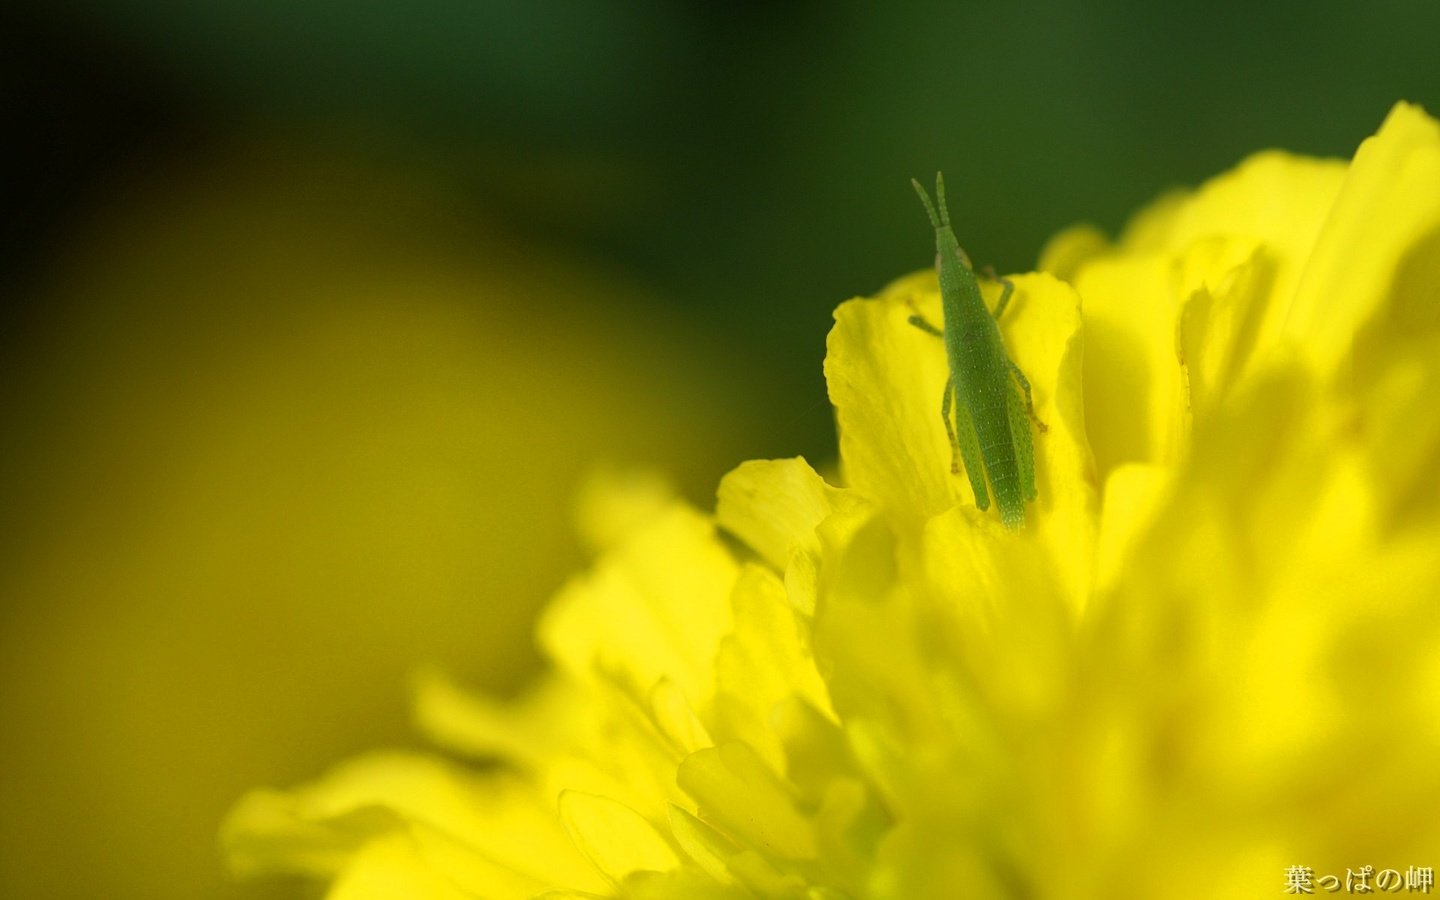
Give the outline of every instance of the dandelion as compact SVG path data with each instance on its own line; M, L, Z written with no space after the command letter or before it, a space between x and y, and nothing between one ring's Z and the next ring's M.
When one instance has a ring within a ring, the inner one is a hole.
M1264 152L1195 191L1166 198L1142 213L1114 244L1084 227L1055 237L1035 273L1019 276L1003 335L1050 429L1036 440L1037 503L1018 533L978 509L957 476L935 402L947 375L941 344L906 323L914 308L938 320L934 273L916 274L838 308L824 366L840 432L842 485L829 484L800 459L744 463L723 480L712 516L652 490L598 489L585 516L603 547L593 568L560 591L538 627L553 670L520 701L504 703L468 695L436 674L420 679L417 718L443 754L387 753L356 759L306 787L251 793L227 820L223 842L237 872L304 872L329 883L330 897L892 898L1252 897L1281 892L1298 866L1323 876L1434 865L1440 824L1440 414L1440 125L1403 103L1348 164Z

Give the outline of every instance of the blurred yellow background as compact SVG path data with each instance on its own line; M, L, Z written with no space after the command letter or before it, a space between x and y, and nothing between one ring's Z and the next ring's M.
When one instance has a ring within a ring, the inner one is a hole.
M4 473L7 511L0 572L0 757L0 879L6 896L187 897L223 891L214 843L217 820L244 789L305 779L346 754L378 743L407 744L406 676L427 661L499 690L516 686L534 664L529 624L534 610L581 560L570 517L577 485L597 462L663 465L699 501L741 451L742 428L721 350L613 276L518 241L454 212L436 189L330 160L299 160L274 142L141 178L85 226L57 261L39 316L6 384Z

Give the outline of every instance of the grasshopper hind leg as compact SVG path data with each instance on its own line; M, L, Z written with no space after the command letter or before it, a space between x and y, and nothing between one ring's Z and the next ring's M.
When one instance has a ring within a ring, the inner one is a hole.
M1006 404L1013 444L1013 449L1022 498L1027 501L1033 501L1037 495L1034 470L1034 450L1030 432L1030 418L1034 417L1033 409L1029 408L1028 398L1022 401L1021 395L1012 387L1007 391Z
M1025 402L1025 411L1030 421L1034 423L1038 431L1042 434L1048 432L1048 426L1039 418L1034 409L1031 387L1029 382L1021 369L1012 361L1007 360L1013 375L1023 391Z
M989 496L986 485L985 471L977 433L968 408L957 398L953 378L947 379L942 405L942 415L952 451L951 474L958 474L962 462L973 491L977 508L984 512L989 506Z
M968 410L956 395L953 376L946 380L941 407L941 414L951 451L951 475L958 475L963 467L972 487L977 508L984 512L989 506L989 496L977 432ZM943 338L944 332L924 318L917 310L906 320L911 325L933 336Z

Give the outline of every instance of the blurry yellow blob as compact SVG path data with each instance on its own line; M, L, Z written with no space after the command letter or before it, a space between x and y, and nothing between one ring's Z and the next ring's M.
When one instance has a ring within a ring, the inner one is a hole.
M265 150L141 183L79 231L50 279L5 388L0 583L0 880L6 896L190 897L226 893L213 838L224 810L252 783L289 783L362 746L407 741L406 674L427 661L503 691L518 684L535 664L530 627L537 606L580 561L567 509L595 461L662 462L688 494L703 499L744 445L725 404L719 358L615 280L461 220L431 195L377 174L281 160Z

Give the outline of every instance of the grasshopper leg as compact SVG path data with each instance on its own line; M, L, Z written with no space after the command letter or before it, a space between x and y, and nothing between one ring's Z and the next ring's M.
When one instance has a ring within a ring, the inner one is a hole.
M912 298L907 298L907 305L910 309L912 314L907 320L909 324L933 336L939 337L943 337L943 330L930 323L919 311Z
M1021 495L1024 500L1033 500L1036 496L1036 490L1034 470L1034 452L1030 429L1030 420L1034 419L1033 409L1028 408L1028 400L1022 401L1021 395L1011 386L1007 385L1006 398L1007 411L1011 432Z
M998 321L1006 310L1014 291L1014 284L1009 278L1001 277L995 275L993 269L989 269L988 273L992 278L1000 283L1003 287L1001 295L994 310L993 317Z
M1013 375L1024 392L1026 411L1029 419L1033 422L1040 433L1045 433L1049 430L1047 426L1034 411L1031 387L1029 382L1021 369L1012 361L1008 360Z
M941 413L952 453L951 466L951 475L960 473L961 449L954 423L951 415L954 396L953 378L947 378L942 400Z
M932 324L918 314L914 314L907 319L908 323L926 333L938 337L943 337L943 331Z
M952 474L959 474L955 457L958 453L973 491L977 508L985 512L989 507L990 503L986 485L986 471L973 418L967 408L959 399L955 392L953 378L947 381L945 401L942 405L948 433L952 443ZM950 417L953 399L954 420L953 425Z

